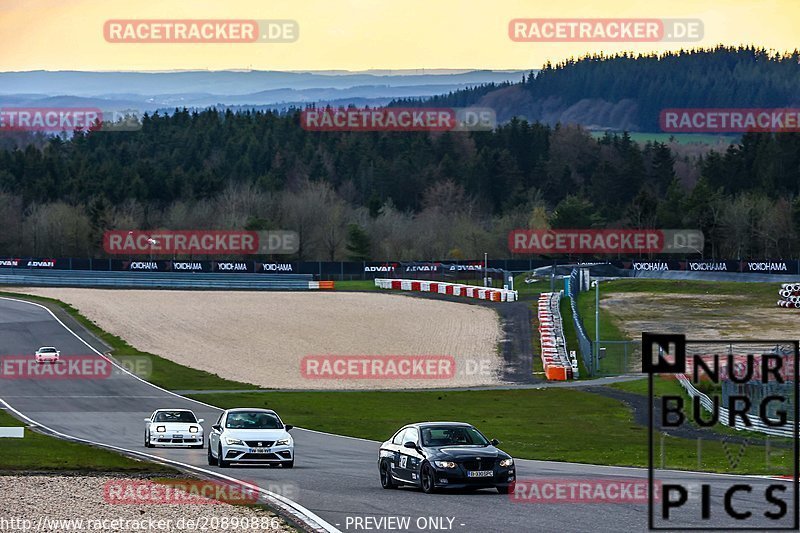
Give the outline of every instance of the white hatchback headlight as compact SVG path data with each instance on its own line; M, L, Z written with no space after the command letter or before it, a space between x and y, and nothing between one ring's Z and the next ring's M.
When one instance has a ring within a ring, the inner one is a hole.
M285 439L281 439L275 442L275 445L278 446L285 446L290 444L291 442L291 438L287 438Z
M191 433L197 433L199 429L197 426L190 426L189 431Z
M231 438L226 438L225 440L228 445L239 445L243 446L245 445L243 441L239 439Z
M513 459L511 458L506 458L508 459L504 459L499 462L499 466L504 467L509 467L513 465Z
M157 426L156 428L156 432L166 432L166 430L165 426Z

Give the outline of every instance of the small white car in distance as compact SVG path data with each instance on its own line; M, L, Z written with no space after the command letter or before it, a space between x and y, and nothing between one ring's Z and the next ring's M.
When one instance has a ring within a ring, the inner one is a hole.
M204 448L204 434L201 424L205 419L198 419L191 410L183 409L160 409L153 412L149 418L145 418L144 444L147 448L158 446Z
M52 363L58 363L60 356L60 351L53 347L40 347L35 353L35 358L37 363L43 363L47 362Z
M276 412L271 410L252 408L238 408L224 411L212 428L209 434L208 464L227 467L232 463L266 464L272 466L280 465L284 468L292 468L294 464L294 440L288 432L293 426L284 424Z

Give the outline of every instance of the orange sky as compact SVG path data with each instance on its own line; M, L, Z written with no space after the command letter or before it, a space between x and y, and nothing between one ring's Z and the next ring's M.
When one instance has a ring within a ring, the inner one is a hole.
M646 51L729 44L753 44L785 52L800 47L800 0L674 0L656 5L650 0L545 0L35 0L0 0L0 71L47 69L52 70L171 70L178 69L341 70L449 68L518 69L538 68L546 61L557 61L589 52ZM508 37L508 22L515 18L579 18L694 18L703 20L705 38L697 43L515 43ZM300 37L295 43L209 44L127 44L105 42L102 25L109 19L148 19L292 19L299 23Z

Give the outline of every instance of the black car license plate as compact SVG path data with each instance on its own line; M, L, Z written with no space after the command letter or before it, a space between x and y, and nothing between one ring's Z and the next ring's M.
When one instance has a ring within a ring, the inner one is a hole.
M492 477L495 473L491 470L483 470L479 471L468 471L467 473L467 477L474 478Z

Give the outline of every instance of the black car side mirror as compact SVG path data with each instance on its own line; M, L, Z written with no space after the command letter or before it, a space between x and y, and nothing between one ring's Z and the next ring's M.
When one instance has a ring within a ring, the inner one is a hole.
M416 443L410 441L406 441L403 446L406 448L415 449L416 451L417 447Z
M490 443L495 446L499 445L500 443L500 441L496 439L491 439Z
M221 425L217 424L215 424L211 426L213 430L222 432L220 431L222 430Z
M295 427L292 425L287 425L289 424L285 425L285 430L288 431L289 431Z

